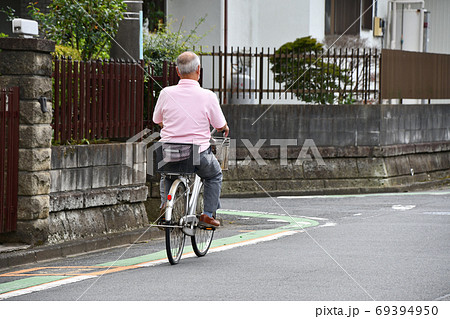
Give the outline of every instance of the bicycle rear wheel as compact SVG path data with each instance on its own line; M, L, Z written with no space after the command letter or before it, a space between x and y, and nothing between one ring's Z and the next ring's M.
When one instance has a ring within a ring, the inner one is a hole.
M196 227L195 236L191 236L191 241L194 252L199 257L205 256L209 249L213 238L214 232L214 227L207 227L200 225ZM196 214L198 218L202 214L204 210L203 195L203 186L202 186L197 201Z
M176 180L173 185L171 189L175 189L172 195L172 201L174 202L172 212L172 214L169 226L176 226L174 227L168 227L165 229L166 249L167 256L171 265L173 265L178 263L181 258L183 252L185 240L185 235L181 227L175 227L180 225L180 219L185 216L186 212L186 190L184 184L180 180Z

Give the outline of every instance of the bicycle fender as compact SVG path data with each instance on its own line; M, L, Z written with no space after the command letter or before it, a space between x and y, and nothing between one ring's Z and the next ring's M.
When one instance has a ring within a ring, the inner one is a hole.
M171 199L169 201L169 195L166 202L165 217L166 222L171 220L171 219L174 202L175 194L177 188L179 184L179 183L183 183L186 189L187 189L187 184L185 180L180 178L176 180L175 180L172 185L169 191L169 194Z

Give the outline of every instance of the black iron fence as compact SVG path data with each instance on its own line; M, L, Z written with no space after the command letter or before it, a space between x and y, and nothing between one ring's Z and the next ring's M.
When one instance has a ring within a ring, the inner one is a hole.
M328 104L362 103L366 104L378 103L380 96L380 67L381 51L374 49L334 49L319 51L294 50L279 52L274 48L235 48L231 47L230 51L212 47L212 52L200 54L203 71L203 86L217 93L222 104L259 104L282 100L296 100L309 103Z

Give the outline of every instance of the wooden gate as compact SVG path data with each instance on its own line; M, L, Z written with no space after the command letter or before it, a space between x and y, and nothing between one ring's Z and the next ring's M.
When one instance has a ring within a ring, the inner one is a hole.
M0 89L0 233L10 232L16 230L17 220L18 186L18 168L19 134L19 88L15 87L10 89Z

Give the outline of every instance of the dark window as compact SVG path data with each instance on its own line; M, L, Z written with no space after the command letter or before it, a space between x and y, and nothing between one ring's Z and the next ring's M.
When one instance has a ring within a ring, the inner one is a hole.
M334 34L334 1L328 0L326 0L325 3L325 34L327 35Z
M325 35L339 35L344 33L348 35L359 35L360 31L360 26L361 24L359 20L361 12L361 0L326 0L325 5Z
M154 31L158 29L159 24L165 22L166 6L166 0L143 0L143 13L144 19L148 19L149 23L149 31Z
M361 25L362 29L368 30L372 30L372 24L373 26L372 19L372 14L373 10L372 3L373 5L373 0L362 0L362 15L363 13Z

